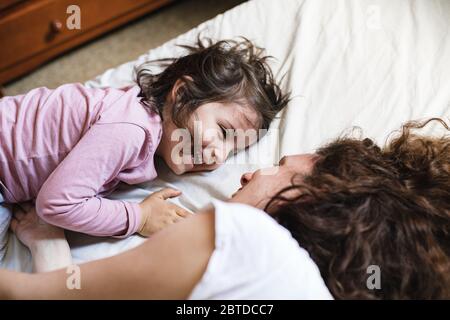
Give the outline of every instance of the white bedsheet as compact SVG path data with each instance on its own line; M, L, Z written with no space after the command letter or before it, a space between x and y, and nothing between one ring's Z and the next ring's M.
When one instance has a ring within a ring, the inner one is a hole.
M239 184L239 178L243 172L277 162L280 155L309 152L355 125L361 127L366 135L383 143L387 134L407 120L431 117L450 117L450 1L444 0L356 0L352 1L338 0L252 0L226 12L133 61L109 70L94 80L87 82L87 86L121 86L131 83L133 66L146 60L179 55L184 51L174 45L192 43L200 32L204 36L220 39L244 36L266 48L268 53L278 60L272 64L278 79L286 74L282 87L291 90L295 97L273 127L280 130L280 139L264 139L262 156L258 157L254 148L249 149L250 163L246 165L230 164L236 160L231 158L226 165L214 172L193 174L178 177L168 172L164 166L160 166L160 179L132 188L120 189L113 197L138 202L152 191L164 186L172 186L184 191L178 202L193 211L213 198L225 199L235 191ZM76 263L112 255L141 243L143 239L136 235L124 240L101 239L70 233L69 238ZM8 268L26 271L31 271L29 252L14 239L10 244L6 260Z

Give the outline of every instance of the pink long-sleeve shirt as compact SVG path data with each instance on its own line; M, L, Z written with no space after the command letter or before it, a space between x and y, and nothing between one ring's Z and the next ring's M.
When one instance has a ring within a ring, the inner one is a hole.
M155 170L153 158L161 137L161 120L159 116L142 105L138 96L139 88L135 86L123 89L91 89L78 84L67 84L52 90L45 88L37 88L23 95L0 98L0 180L4 186L1 191L6 201L12 203L36 199L36 208L38 215L48 222L63 228L97 236L109 236L126 237L136 232L140 224L141 214L138 204L124 201L110 200L103 197L114 189L120 181L130 184L135 184L154 179L157 175Z

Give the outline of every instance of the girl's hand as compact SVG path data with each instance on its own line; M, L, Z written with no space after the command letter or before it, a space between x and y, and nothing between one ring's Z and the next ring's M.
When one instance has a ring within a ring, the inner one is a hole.
M143 200L140 205L142 216L140 227L138 233L144 236L149 236L171 224L175 223L178 221L191 215L191 213L180 207L165 200L178 196L182 193L176 189L166 188L152 194Z
M58 227L49 224L43 221L36 213L35 207L33 203L21 203L20 206L16 205L13 210L13 218L11 222L10 228L21 242L31 250L40 243L50 240L54 240L65 239L64 230Z
M32 255L33 269L36 272L46 272L55 270L66 267L72 264L72 260L70 248L65 237L64 230L56 226L51 225L43 221L36 213L34 204L30 203L22 203L21 207L16 206L13 211L13 218L10 227L22 243L29 248Z

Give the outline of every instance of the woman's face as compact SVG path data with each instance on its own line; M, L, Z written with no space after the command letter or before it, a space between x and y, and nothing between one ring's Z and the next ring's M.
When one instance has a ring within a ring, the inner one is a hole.
M281 159L278 166L270 168L260 169L252 173L246 173L241 176L241 187L232 196L230 202L244 203L260 209L264 209L271 198L284 188L291 185L292 179L295 175L307 175L311 173L315 162L318 156L314 154L304 154L300 155L285 156Z

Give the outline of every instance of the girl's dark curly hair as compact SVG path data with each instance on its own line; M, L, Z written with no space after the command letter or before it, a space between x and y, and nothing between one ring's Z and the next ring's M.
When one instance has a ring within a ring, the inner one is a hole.
M362 140L347 138L342 138L318 150L318 158L311 175L294 177L292 186L279 193L267 206L279 223L287 228L302 247L306 249L317 264L330 291L336 299L419 299L450 298L450 136L437 137L420 136L411 131L423 127L433 120L439 122L448 130L450 129L442 119L431 119L425 122L411 122L404 125L399 136L395 138L382 149L369 139ZM369 289L366 283L369 276L367 269L370 265L378 265L381 271L381 289ZM289 190L300 191L294 199L282 195Z
M268 56L263 56L263 50L257 47L244 37L242 41L224 40L214 43L210 38L203 41L198 38L197 44L193 46L180 46L188 50L188 54L179 58L157 60L146 63L138 67L136 80L141 89L140 95L142 102L156 111L163 117L162 110L166 104L167 98L177 80L183 81L183 85L177 91L176 97L171 109L171 118L177 126L183 127L192 112L203 104L212 102L237 103L254 108L259 116L259 123L255 126L266 130L277 113L286 106L289 100L289 93L283 93L276 81L267 63ZM160 73L152 73L147 65L157 63L166 68Z

